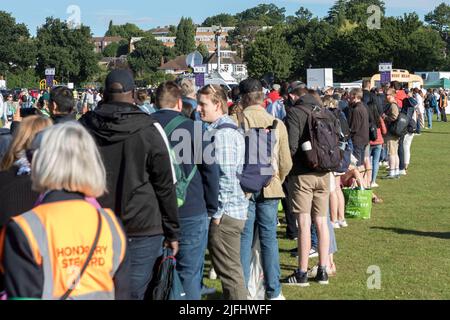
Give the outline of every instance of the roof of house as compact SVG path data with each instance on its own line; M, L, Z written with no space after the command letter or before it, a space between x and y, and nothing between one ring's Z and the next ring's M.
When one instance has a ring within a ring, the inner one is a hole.
M124 38L117 36L114 36L110 37L94 37L91 39L97 42L98 41L117 42L124 40Z
M181 55L183 56L179 56L174 59L167 62L159 67L158 69L163 70L186 70L189 68L186 63L186 55Z
M242 64L244 63L242 59L235 53L230 53L230 55L226 57L221 57L221 63L224 64ZM215 52L207 59L206 64L216 64L218 59L217 58L217 52Z

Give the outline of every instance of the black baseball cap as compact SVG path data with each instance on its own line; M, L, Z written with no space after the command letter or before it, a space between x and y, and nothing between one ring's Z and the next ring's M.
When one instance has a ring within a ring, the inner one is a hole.
M105 91L109 93L122 93L129 92L135 89L135 85L133 76L131 72L127 70L117 69L119 70L114 70L109 73L105 81ZM122 89L112 88L113 84L120 84L122 87Z
M241 95L248 94L254 92L262 92L263 90L263 88L261 82L258 80L250 78L246 78L248 79L241 81L239 85L240 93Z

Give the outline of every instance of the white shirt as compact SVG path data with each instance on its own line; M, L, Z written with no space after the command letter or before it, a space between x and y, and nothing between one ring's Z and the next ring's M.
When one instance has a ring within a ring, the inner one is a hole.
M425 113L424 102L424 101L420 94L418 92L416 95L415 93L415 98L418 103L415 109L416 109L416 112L423 113Z

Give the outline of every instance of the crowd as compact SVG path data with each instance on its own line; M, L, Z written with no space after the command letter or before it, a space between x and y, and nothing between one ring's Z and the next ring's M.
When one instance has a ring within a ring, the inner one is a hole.
M282 285L308 286L311 280L325 286L336 273L334 255L337 251L335 229L347 227L342 187L376 188L380 163L389 169L385 179L397 179L408 173L413 137L425 129L431 129L433 113L442 121L446 121L447 95L444 90L437 91L402 88L398 81L381 88L370 88L370 82L363 82L363 89L344 90L327 87L321 91L308 88L298 81L265 88L260 81L248 78L228 93L218 85L209 85L197 90L192 80L185 79L178 83L170 81L161 84L151 97L146 90L136 90L132 75L126 70L114 70L107 76L103 92L86 91L83 96L61 85L43 93L30 107L34 112L21 112L28 98L14 102L11 95L0 103L3 126L0 137L0 192L2 196L0 204L0 289L10 298L47 299L150 299L163 250L167 247L176 258L176 267L187 299L197 300L214 290L203 285L205 254L208 249L214 272L221 281L225 300L247 300L254 238L259 238L266 300L284 300ZM287 239L298 240L298 247L290 252L298 258L298 266L288 278L281 279L277 233L279 201L285 212ZM309 258L319 256L318 265L309 267ZM384 201L373 194L373 203Z

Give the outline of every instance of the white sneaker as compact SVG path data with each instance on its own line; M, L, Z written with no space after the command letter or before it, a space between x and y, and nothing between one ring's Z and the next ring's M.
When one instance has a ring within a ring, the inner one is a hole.
M209 279L214 280L216 280L217 279L217 275L214 269L215 268L211 268L209 272Z
M338 221L338 223L342 229L343 226L344 228L347 227L348 227L348 225L346 221L347 220L341 220L343 221Z
M339 229L340 227L340 226L339 222L335 222L333 223L332 224L334 229Z
M312 248L310 251L309 257L311 258L316 257L320 256L319 255L317 250L316 252L316 250Z
M400 170L399 174L402 175L407 175L406 170Z
M286 300L286 299L281 291L280 295L274 298L267 298L266 296L266 300Z
M371 188L376 188L380 186L376 183L376 182L372 182L371 184Z

